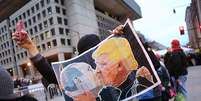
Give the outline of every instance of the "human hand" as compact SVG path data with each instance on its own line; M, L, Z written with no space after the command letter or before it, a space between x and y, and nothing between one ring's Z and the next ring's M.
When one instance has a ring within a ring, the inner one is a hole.
M149 70L144 66L142 66L142 67L138 69L136 73L136 77L140 77L139 76L143 77L152 82L153 82L153 78Z
M18 45L22 48L24 48L29 52L31 56L34 56L40 52L38 51L36 46L29 37L27 32L23 30L19 31L14 32L16 33L12 33L12 39L16 41L17 45Z
M74 101L96 101L96 99L94 95L93 96L92 92L88 91L85 91L84 94L79 95L74 97L73 98Z
M122 25L117 26L115 29L112 30L111 34L123 34L123 30L124 26Z

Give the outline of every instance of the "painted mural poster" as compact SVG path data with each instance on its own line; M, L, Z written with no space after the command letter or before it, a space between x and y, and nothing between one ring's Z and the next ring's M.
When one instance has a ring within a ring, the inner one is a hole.
M118 101L122 100L127 101L132 99L136 99L140 95L155 87L161 83L155 71L152 63L133 27L129 19L124 25L124 33L119 35L111 35L96 46L92 48L80 55L76 57L69 60L58 62L52 63L52 66L55 72L58 81L61 88L66 96L70 97L76 101Z

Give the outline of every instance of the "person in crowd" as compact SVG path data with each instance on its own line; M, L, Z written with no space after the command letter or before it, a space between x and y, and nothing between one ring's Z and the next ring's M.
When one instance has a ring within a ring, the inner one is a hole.
M160 85L162 90L162 94L161 99L163 101L169 101L170 97L171 98L170 94L169 90L170 92L171 86L170 79L171 81L169 73L163 62L161 60L161 55L156 53L156 56L159 61L161 65L160 68L158 68L157 72L161 81L161 85Z
M19 78L17 76L15 80L14 78L14 88L18 88L21 87L21 82Z
M12 34L12 39L16 41L17 44L21 47L25 49L29 52L30 56L31 56L30 59L32 63L46 80L48 81L48 83L58 84L56 77L52 68L50 64L46 58L40 54L36 46L33 42L28 35L28 33L24 30L22 30L19 32L16 31L16 32ZM99 43L102 42L96 34L88 34L90 35L83 36L79 41L77 46L79 54L80 54L89 49L95 46ZM122 31L123 26L121 25L114 29L112 33L115 34L122 33L121 29ZM73 101L73 99L67 96L63 96L69 101ZM22 40L20 37L20 34L26 35L25 36Z
M20 96L14 93L14 81L13 81L11 76L3 66L0 66L0 101L37 101L36 99L26 94L27 95L21 96Z
M196 59L195 57L196 63L196 65L201 65L201 51L199 50L195 52L196 57L195 55Z
M161 101L161 96L162 90L161 92L160 86L158 86L141 95L137 97L139 100L140 101ZM151 48L148 44L148 43L144 41L146 40L144 40L140 37L142 43L152 62L155 69L156 70L158 70L159 69L161 65L154 53Z
M172 40L171 45L171 49L165 54L164 59L165 66L166 66L172 79L173 79L173 83L176 89L177 93L177 95L181 95L181 93L185 100L187 96L187 91L185 85L187 78L187 73L188 75L187 68L187 58L183 50L181 49L179 40L175 39L176 40Z

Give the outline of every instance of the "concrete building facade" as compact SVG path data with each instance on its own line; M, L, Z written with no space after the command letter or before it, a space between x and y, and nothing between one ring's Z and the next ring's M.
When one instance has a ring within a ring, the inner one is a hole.
M1 48L0 53L0 63L6 67L9 71L13 71L13 75L17 75L21 77L33 76L38 74L30 63L29 58L29 53L25 50L17 46L11 39L11 33L15 32L15 28L16 24L19 20L23 20L26 30L31 38L37 46L42 55L44 55L50 62L61 61L69 59L77 55L78 54L76 50L77 43L80 38L81 37L87 34L95 34L99 35L102 40L109 35L107 30L111 30L122 22L128 17L134 20L141 18L141 12L140 8L134 0L32 0L25 5L10 16L5 20L1 22L0 27L0 44Z
M189 5L186 9L185 21L186 21L187 28L189 39L189 40L190 44L189 42L190 47L194 48L195 49L201 49L201 27L200 29L201 21L201 1L199 0L191 0L191 2L190 7Z

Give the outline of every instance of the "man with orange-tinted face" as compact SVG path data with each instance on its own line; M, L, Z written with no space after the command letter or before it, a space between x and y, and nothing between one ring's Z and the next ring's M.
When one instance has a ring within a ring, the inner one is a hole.
M130 73L138 68L138 64L133 54L129 43L127 39L122 37L113 37L109 39L100 44L97 49L93 52L92 57L95 61L96 65L96 74L101 82L106 86L118 88L120 91L117 90L113 91L118 93L121 92L121 86L125 84L132 85L133 83L131 80L128 84L127 79L127 78ZM115 98L106 98L107 100L110 99L114 99L110 101L119 100L120 95L119 97ZM103 94L105 94L100 92L100 97L102 93ZM110 89L107 93L111 91ZM111 94L115 94L113 93L111 92ZM108 95L110 94L106 94ZM106 96L108 97L110 96Z
M95 60L96 66L96 70L97 74L102 81L104 85L117 87L121 85L127 78L128 74L132 71L137 69L138 65L137 61L135 59L133 54L129 43L127 40L127 39L120 37L114 37L107 40L98 47L94 52L92 56Z

